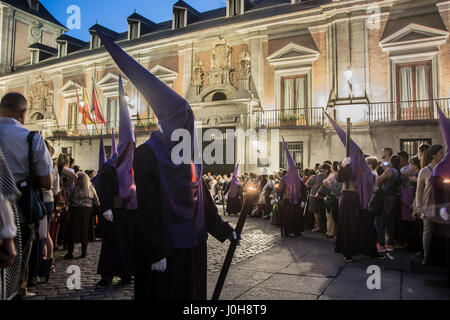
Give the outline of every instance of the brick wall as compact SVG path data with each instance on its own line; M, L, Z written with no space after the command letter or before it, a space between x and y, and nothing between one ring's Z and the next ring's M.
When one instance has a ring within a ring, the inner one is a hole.
M31 62L31 55L28 46L29 46L28 42L30 29L29 25L17 20L16 23L15 45L14 58L14 65L17 67Z
M329 92L327 92L327 77L326 54L326 32L316 32L311 34L320 53L318 60L313 62L313 67L312 71L313 75L312 84L312 107L325 107L328 98Z
M379 102L390 101L389 92L389 61L388 54L383 52L379 44L386 25L386 21L380 21L380 29L368 29L369 73L370 90L369 99L372 102Z

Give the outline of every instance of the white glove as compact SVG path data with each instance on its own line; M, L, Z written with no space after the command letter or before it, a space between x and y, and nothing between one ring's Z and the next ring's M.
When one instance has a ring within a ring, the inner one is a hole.
M113 214L111 210L107 210L107 211L103 213L104 218L108 221L111 222L113 222Z
M164 272L165 272L167 266L167 262L166 258L163 259L151 265L151 271Z
M342 162L342 167L346 167L347 165L351 163L351 157L349 157L345 158Z
M446 208L441 208L440 211L440 215L443 220L448 221L449 219L449 214L447 212Z
M305 202L302 201L301 204L301 208L304 208L305 206Z
M232 236L234 240L237 240L237 235L235 231L233 231ZM242 240L241 236L240 239L238 241L238 246L240 246L240 241Z

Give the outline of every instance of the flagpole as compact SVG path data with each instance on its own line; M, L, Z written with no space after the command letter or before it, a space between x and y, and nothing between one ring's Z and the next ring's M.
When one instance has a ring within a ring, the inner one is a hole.
M87 122L86 120L85 122L85 117L84 106L85 105L81 106L81 104L78 93L78 88L75 88L78 104L79 111L81 107L82 121L82 123L83 121L86 127L87 132L88 131ZM84 101L83 103L84 105Z
M98 92L96 88L96 83L94 77L91 77L93 82L93 87L95 92L94 93L96 96L96 100L98 104L98 107L101 109L99 110L102 117L103 117L104 123L103 123L106 128L106 122L102 113L103 108L102 108L99 98ZM97 116L96 119L97 121Z
M87 99L89 105L91 105L91 103L88 96L88 91L87 93L86 87L84 90L86 95L86 99ZM94 124L96 132L98 132L98 127L97 129L96 123L97 119L95 118ZM91 114L92 117L92 114L89 109L89 113Z

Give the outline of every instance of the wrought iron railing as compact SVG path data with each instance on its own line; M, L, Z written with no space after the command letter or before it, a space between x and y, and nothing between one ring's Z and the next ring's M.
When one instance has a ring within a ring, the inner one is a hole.
M256 126L258 128L280 128L303 127L307 126L312 127L323 127L324 123L324 109L321 107L317 107L313 108L296 109L260 110L251 113L252 121Z
M413 101L391 102L370 103L368 111L369 113L369 123L373 124L406 121L434 120L437 119L436 106L437 104L442 109L447 116L450 116L450 98L446 98L442 99L418 100Z
M119 121L112 121L105 124L90 124L86 125L82 124L71 125L61 126L54 126L48 127L43 129L42 133L44 137L49 138L81 137L98 136L102 133L104 135L111 134L113 129L115 134L117 134L119 130ZM155 131L157 128L157 122L156 118L147 118L143 119L132 119L131 121L134 128L135 133L143 133Z

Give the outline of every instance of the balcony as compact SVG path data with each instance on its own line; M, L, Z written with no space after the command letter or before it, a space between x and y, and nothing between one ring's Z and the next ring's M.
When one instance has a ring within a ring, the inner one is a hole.
M263 110L255 111L250 115L253 123L255 124L257 128L287 128L285 129L304 127L324 127L324 117L323 108L319 107L314 108L275 110Z
M445 98L443 99L422 100L398 102L387 102L373 103L369 104L369 121L370 125L381 125L407 123L420 123L433 121L439 119L436 110L436 104L440 107L447 116L450 116L450 98Z
M118 121L116 122L107 122L104 126L103 124L89 125L78 125L60 126L56 126L45 128L42 132L44 137L53 139L62 138L74 139L93 137L100 136L101 132L105 135L111 134L113 128L116 135L119 130ZM135 134L144 133L149 133L157 130L157 123L155 118L148 118L144 119L132 119L131 121L134 127Z

